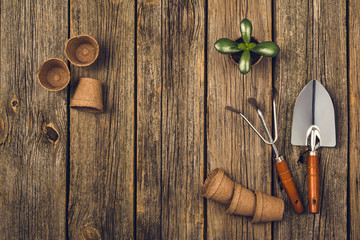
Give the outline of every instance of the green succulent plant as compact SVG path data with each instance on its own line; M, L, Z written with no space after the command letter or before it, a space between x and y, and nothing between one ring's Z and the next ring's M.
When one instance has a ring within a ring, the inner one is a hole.
M275 57L280 51L279 47L276 43L271 41L267 41L260 43L251 42L252 26L251 22L247 19L243 19L240 24L240 30L243 41L243 43L238 43L235 41L225 38L218 39L215 44L215 49L222 54L238 54L242 52L239 62L239 69L242 74L245 74L249 72L251 68L251 56L250 52L252 52L262 56L269 57Z

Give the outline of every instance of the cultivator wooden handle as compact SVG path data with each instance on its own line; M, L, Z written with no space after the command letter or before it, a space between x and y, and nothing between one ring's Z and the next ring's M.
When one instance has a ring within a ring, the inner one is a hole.
M283 158L284 157L278 157L279 161L275 163L275 166L283 186L288 196L293 208L296 213L302 213L304 210L298 191L286 162Z
M308 191L309 211L311 213L318 213L319 211L319 194L320 184L319 179L320 181L319 174L319 159L316 151L311 151L307 162L308 166L307 171Z

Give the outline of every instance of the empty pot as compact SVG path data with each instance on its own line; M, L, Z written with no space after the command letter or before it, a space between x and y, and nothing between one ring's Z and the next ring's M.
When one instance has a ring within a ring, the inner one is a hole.
M56 58L51 58L42 63L38 70L37 74L37 78L41 86L50 91L59 91L63 89L69 84L70 80L70 72L67 65L63 60Z
M254 192L244 187L239 184L235 183L235 185L233 197L230 204L226 210L226 213L245 216L253 216L255 211L255 196Z
M206 197L204 198L212 199L223 204L230 204L233 195L234 189L234 183L222 170L217 168L210 172L202 187L200 192L201 196Z
M284 209L284 202L282 199L257 191L255 191L256 199L255 213L251 222L254 223L266 222L273 221L281 221L283 217Z
M92 64L97 58L99 54L99 45L97 41L92 37L88 35L79 35L81 36L76 36L69 39L66 44L65 47L65 53L70 62L76 66L88 66Z

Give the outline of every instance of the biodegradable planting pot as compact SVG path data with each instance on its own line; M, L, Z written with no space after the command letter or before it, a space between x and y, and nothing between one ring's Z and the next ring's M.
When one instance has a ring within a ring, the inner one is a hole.
M234 184L235 184L222 170L217 168L210 172L201 189L200 195L204 197L227 205L230 204L231 200L233 196L234 188Z
M257 64L262 60L263 56L262 56L251 51L250 52L251 62L251 66L255 66ZM238 53L229 55L231 60L237 65L239 64L240 59L242 52ZM259 41L253 37L251 37L250 42L253 42L257 44L259 43ZM241 38L237 38L239 39L235 40L238 44L240 43L244 43L243 39Z
M73 97L70 103L70 107L76 109L80 111L95 113L99 113L103 111L102 87L102 86L101 82L95 79L89 78L80 78L78 85L76 89Z
M253 218L251 221L252 223L256 223L274 221L281 221L283 217L284 209L284 202L282 199L275 197L269 195L258 191L255 191L256 198L256 202L255 211Z
M99 54L99 47L98 43L93 37L86 35L79 35L81 36L76 36L69 39L68 40L65 46L65 52L66 56L70 62L76 66L88 66L92 64L97 58Z
M70 80L70 72L67 65L63 60L56 58L51 58L42 63L37 72L37 78L41 86L50 91L59 91L63 89L69 84Z
M255 211L255 196L254 192L244 187L239 184L235 183L234 192L233 197L230 204L226 210L226 213L245 216L253 216Z

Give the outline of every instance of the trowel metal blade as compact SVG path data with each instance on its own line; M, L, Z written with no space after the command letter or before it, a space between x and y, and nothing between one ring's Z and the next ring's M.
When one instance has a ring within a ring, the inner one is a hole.
M298 97L295 105L292 126L291 144L299 146L306 146L308 136L307 134L309 129L314 126L319 129L320 137L320 147L334 147L336 143L335 116L333 103L329 94L323 85L318 80L312 80L303 89Z

